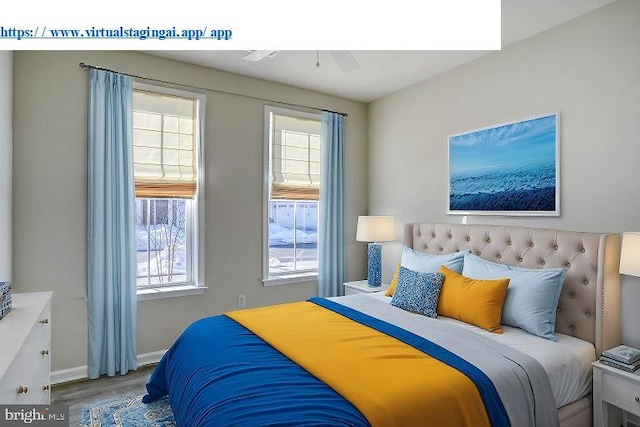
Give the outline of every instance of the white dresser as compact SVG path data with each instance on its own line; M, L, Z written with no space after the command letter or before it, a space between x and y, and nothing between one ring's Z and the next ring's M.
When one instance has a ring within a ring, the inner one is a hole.
M12 309L0 322L0 404L50 404L50 360L51 330L51 306L52 292L36 292L12 294Z

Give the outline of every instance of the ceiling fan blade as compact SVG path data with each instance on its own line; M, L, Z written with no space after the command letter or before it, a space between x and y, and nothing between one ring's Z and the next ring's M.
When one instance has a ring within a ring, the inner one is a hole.
M347 50L341 50L337 51L330 51L330 52L343 72L346 73L359 69L360 65L355 58L351 52Z
M253 61L251 62L256 62L267 57L275 57L279 52L280 51L262 50L251 50L248 54L243 57L244 60Z

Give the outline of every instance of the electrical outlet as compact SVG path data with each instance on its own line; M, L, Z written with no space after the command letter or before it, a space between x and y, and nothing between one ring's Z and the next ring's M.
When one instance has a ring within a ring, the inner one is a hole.
M237 298L237 306L240 307L245 307L246 305L246 295L238 295Z

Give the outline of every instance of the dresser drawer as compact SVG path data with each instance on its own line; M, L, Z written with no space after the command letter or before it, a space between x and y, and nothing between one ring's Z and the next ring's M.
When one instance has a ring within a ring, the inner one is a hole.
M45 387L43 387L43 389L42 394L38 403L39 404L43 404L48 405L51 403L50 400L50 392L51 386L49 385ZM50 384L50 377L48 377L47 380L47 384Z
M14 404L18 396L17 389L15 385L21 383L20 373L16 371L17 372L9 372L2 378L0 378L0 404ZM25 381L26 384L26 378Z
M604 372L602 378L602 390L603 400L613 404L618 407L634 414L640 416L640 383L606 372Z
M27 386L28 381L33 369L31 366L25 364L21 359L22 353L19 353L17 358L13 361L4 377L0 381L0 404L10 404L15 403L19 396L19 388L22 386Z
M23 348L11 365L7 373L0 381L0 404L19 403L37 403L39 399L44 386L49 385L50 365L50 339L46 342L36 347Z
M41 354L36 366L33 369L30 377L26 384L28 388L28 392L19 394L16 403L21 404L35 404L40 403L46 394L48 397L50 374L50 354ZM47 342L48 347L49 342Z
M42 312L34 326L28 340L27 344L31 346L30 348L35 348L42 347L48 340L51 335L51 303L48 303Z
M15 357L4 371L4 375L0 379L0 404L6 404L39 403L43 398L43 394L49 394L43 387L48 384L50 375L50 349L51 327L51 306L49 298L48 303L44 304L42 309L34 312L30 322L31 328L24 338ZM7 316L3 321L5 326L11 321L20 322L19 318Z
M48 398L50 387L50 369L51 365L50 344L50 339L45 347L46 353L42 354L37 366L34 370L31 378L29 381L29 387L33 389L35 395L31 398L31 402L36 403L42 403L43 396L47 395L47 401L43 403L49 404ZM40 396L36 399L34 396Z

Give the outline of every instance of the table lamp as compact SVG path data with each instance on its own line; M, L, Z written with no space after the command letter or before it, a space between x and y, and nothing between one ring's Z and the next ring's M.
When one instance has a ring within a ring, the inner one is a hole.
M626 278L620 278L625 280L622 283L620 308L621 324L621 343L636 348L640 348L640 337L638 334L637 325L640 324L640 311L638 311L637 304L640 298L640 288L638 285L638 279ZM640 277L640 232L625 232L622 236L622 244L619 271L621 275L633 276Z
M636 232L624 232L622 239L622 246L619 273L622 274L640 277L640 233Z
M367 282L370 287L378 287L382 285L381 266L381 262L382 246L380 242L385 242L395 240L395 233L394 220L392 216L358 216L356 240L361 241L368 242L368 267Z

